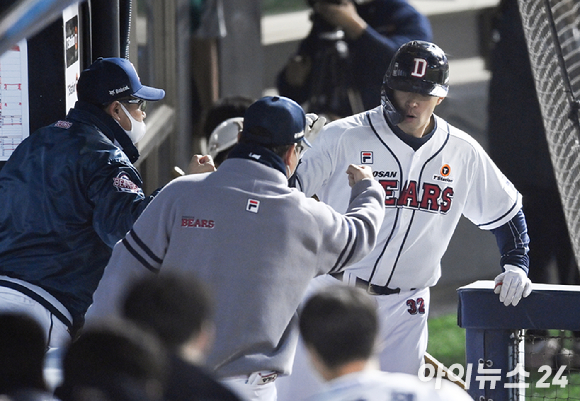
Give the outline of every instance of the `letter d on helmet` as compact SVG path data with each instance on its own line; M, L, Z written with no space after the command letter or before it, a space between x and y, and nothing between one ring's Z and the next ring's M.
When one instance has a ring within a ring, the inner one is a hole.
M382 84L387 86L391 89L439 97L443 97L447 96L449 85L449 66L447 58L443 50L433 43L422 41L411 41L401 46L394 56L386 73Z
M396 125L402 120L402 116L391 101L390 96L393 90L418 93L425 95L440 97L447 96L449 85L449 67L447 58L443 50L433 43L422 41L411 41L401 46L395 54L384 77L381 92L381 100L386 115L392 124Z

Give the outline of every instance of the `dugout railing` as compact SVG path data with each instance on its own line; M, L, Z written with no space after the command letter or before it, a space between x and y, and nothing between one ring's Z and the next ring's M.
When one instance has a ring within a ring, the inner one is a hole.
M554 364L554 359L546 359L546 364L532 369L526 367L525 358L526 329L546 329L559 341L567 341L564 333L580 330L580 286L533 284L533 292L516 306L504 306L493 291L494 281L478 281L458 289L458 325L466 330L466 366L456 366L454 373L463 378L467 385L470 396L476 401L553 400L579 400L580 372L563 362ZM528 338L528 342L535 340Z

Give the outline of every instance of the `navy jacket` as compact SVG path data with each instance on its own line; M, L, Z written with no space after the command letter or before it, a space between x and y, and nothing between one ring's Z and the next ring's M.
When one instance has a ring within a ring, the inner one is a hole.
M138 153L121 127L101 109L88 103L78 102L65 119L38 130L20 144L0 172L0 270L0 274L25 281L43 288L55 297L69 310L77 327L81 324L115 243L123 237L152 198L144 196L141 177L126 154L112 142L123 142L133 161L138 157Z

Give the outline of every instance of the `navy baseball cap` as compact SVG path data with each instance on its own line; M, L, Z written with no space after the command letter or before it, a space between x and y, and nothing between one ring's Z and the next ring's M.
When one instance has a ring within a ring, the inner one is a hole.
M136 70L133 65L129 60L122 58L98 58L93 64L81 72L77 85L77 94L79 100L98 105L102 105L107 104L119 99L131 97L151 101L155 101L163 99L165 95L165 90L142 85Z
M309 147L311 146L304 136L306 121L305 113L300 105L294 101L288 98L279 96L267 96L258 100L248 107L244 115L243 128L240 139L264 145L288 145L302 141Z

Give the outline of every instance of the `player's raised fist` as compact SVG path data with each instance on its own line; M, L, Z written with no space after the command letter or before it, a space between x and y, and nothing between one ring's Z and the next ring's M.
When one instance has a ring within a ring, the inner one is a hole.
M358 182L364 179L373 179L373 174L372 169L368 166L364 166L351 164L347 169L346 173L347 173L349 181L349 185L352 187Z
M189 165L188 172L190 174L196 174L210 172L214 172L216 169L213 159L210 155L194 155L191 160Z

